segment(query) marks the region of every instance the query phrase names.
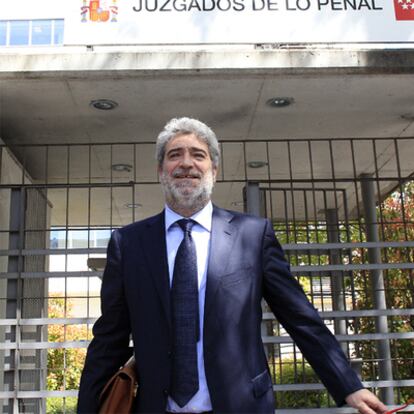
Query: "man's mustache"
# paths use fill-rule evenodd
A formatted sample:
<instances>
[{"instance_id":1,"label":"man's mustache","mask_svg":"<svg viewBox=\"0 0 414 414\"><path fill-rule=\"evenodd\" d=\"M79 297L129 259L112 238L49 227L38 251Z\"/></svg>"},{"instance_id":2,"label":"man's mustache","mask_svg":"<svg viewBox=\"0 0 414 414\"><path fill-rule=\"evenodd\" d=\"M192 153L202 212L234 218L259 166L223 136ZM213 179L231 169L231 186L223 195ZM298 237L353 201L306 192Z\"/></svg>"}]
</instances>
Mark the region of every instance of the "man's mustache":
<instances>
[{"instance_id":1,"label":"man's mustache","mask_svg":"<svg viewBox=\"0 0 414 414\"><path fill-rule=\"evenodd\" d=\"M196 178L201 179L201 177L202 177L200 173L196 171L190 171L182 169L178 169L172 172L173 179L174 178Z\"/></svg>"}]
</instances>

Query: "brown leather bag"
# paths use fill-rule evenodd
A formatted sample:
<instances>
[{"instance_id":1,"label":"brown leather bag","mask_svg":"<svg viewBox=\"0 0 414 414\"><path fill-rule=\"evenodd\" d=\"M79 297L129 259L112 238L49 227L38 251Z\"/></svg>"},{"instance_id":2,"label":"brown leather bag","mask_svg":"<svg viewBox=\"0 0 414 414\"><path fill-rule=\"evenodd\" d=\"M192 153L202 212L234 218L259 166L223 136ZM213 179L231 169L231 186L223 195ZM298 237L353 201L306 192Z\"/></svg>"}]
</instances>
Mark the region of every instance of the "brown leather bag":
<instances>
[{"instance_id":1,"label":"brown leather bag","mask_svg":"<svg viewBox=\"0 0 414 414\"><path fill-rule=\"evenodd\" d=\"M99 414L127 414L131 413L133 403L137 393L138 385L135 366L135 358L131 357L126 363L126 364L117 371L106 384L100 396L100 405Z\"/></svg>"}]
</instances>

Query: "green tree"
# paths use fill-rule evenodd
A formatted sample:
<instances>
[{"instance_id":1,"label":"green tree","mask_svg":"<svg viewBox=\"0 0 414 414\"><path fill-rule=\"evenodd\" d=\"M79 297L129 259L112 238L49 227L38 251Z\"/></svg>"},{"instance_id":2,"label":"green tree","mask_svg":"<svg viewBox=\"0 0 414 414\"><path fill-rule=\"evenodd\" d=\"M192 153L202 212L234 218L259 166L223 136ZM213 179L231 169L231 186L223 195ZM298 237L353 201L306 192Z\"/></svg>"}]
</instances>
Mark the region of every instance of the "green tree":
<instances>
[{"instance_id":1,"label":"green tree","mask_svg":"<svg viewBox=\"0 0 414 414\"><path fill-rule=\"evenodd\" d=\"M48 349L47 364L48 368L47 383L47 389L52 391L73 390L78 389L81 374L86 353L86 348ZM50 325L48 329L48 340L51 342L57 342L83 340L87 338L87 330L86 326L69 325L59 325ZM72 397L66 398L47 398L47 414L75 414L76 410L77 398ZM49 299L48 313L50 318L55 318L70 317L73 307L73 303L70 299L60 296L56 296Z\"/></svg>"},{"instance_id":2,"label":"green tree","mask_svg":"<svg viewBox=\"0 0 414 414\"><path fill-rule=\"evenodd\" d=\"M82 370L86 353L86 348L69 348L67 349L57 348L48 350L48 373L47 380L48 390L72 390L78 388L80 377ZM48 341L53 342L74 341L86 339L87 335L87 330L86 326L69 325L50 325L48 331ZM58 296L49 299L49 318L61 318L65 316L70 317L73 304L69 299Z\"/></svg>"}]
</instances>

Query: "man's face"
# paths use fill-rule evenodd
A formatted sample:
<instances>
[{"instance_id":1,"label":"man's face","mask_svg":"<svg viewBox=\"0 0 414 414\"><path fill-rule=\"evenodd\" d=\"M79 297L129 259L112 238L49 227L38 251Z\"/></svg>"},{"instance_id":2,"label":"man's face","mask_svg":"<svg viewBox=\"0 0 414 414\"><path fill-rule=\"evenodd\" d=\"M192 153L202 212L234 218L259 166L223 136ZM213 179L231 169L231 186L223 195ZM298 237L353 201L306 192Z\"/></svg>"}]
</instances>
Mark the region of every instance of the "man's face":
<instances>
[{"instance_id":1,"label":"man's face","mask_svg":"<svg viewBox=\"0 0 414 414\"><path fill-rule=\"evenodd\" d=\"M216 177L217 170L212 164L207 144L203 141L193 134L185 134L176 136L169 141L166 146L164 159L162 165L159 169L160 180L166 197L167 203L172 207L176 206L180 208L191 209L195 211L199 210L210 200L212 191Z\"/></svg>"}]
</instances>

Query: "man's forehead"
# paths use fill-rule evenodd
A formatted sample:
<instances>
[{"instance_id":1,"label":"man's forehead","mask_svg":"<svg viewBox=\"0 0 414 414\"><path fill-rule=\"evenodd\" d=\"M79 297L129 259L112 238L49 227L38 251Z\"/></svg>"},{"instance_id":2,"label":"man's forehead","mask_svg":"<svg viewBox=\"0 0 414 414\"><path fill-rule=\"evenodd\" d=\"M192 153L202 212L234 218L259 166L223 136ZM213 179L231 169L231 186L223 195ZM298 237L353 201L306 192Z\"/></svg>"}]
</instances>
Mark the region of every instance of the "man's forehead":
<instances>
[{"instance_id":1,"label":"man's forehead","mask_svg":"<svg viewBox=\"0 0 414 414\"><path fill-rule=\"evenodd\" d=\"M175 150L180 149L201 150L208 151L208 145L201 139L194 134L181 134L174 137L167 143L166 147L167 151Z\"/></svg>"}]
</instances>

